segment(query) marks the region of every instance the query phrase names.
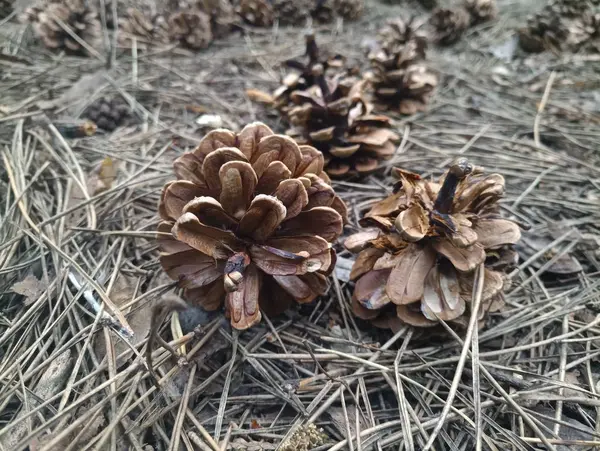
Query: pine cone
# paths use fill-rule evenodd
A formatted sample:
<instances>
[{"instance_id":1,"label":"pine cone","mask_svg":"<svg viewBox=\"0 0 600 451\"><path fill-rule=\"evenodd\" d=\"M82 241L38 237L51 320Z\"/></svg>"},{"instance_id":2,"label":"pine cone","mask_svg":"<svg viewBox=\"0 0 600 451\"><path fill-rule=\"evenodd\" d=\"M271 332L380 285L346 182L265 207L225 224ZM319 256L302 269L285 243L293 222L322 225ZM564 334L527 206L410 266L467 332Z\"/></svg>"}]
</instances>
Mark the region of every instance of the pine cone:
<instances>
[{"instance_id":1,"label":"pine cone","mask_svg":"<svg viewBox=\"0 0 600 451\"><path fill-rule=\"evenodd\" d=\"M178 180L165 184L158 209L162 220L159 227L160 262L169 276L180 283L187 301L215 311L224 304L235 329L247 329L261 320L261 308L270 316L283 312L295 301L301 303L310 302L327 290L327 275L334 269L335 253L330 244L341 234L347 208L324 179L322 154L310 146L299 146L287 137L274 134L265 124L255 123L247 126L238 134L222 129L214 130L207 134L193 152L184 154L173 163Z\"/></svg>"},{"instance_id":2,"label":"pine cone","mask_svg":"<svg viewBox=\"0 0 600 451\"><path fill-rule=\"evenodd\" d=\"M350 20L355 20L362 16L364 9L364 0L334 0L334 8L337 15L345 19Z\"/></svg>"},{"instance_id":3,"label":"pine cone","mask_svg":"<svg viewBox=\"0 0 600 451\"><path fill-rule=\"evenodd\" d=\"M13 6L14 0L0 0L0 19L3 19L9 16L13 11Z\"/></svg>"},{"instance_id":4,"label":"pine cone","mask_svg":"<svg viewBox=\"0 0 600 451\"><path fill-rule=\"evenodd\" d=\"M471 16L472 23L480 23L492 20L496 17L498 11L497 10L496 0L464 0L464 6Z\"/></svg>"},{"instance_id":5,"label":"pine cone","mask_svg":"<svg viewBox=\"0 0 600 451\"><path fill-rule=\"evenodd\" d=\"M416 35L410 24L399 18L388 23L381 32L378 38L378 47L368 55L373 71L366 74L365 78L373 87L375 98L382 108L389 108L398 110L403 114L413 114L418 111L423 111L431 93L437 85L437 76L432 72L421 62L425 57L426 41L423 37Z\"/></svg>"},{"instance_id":6,"label":"pine cone","mask_svg":"<svg viewBox=\"0 0 600 451\"><path fill-rule=\"evenodd\" d=\"M275 16L272 4L269 0L240 0L238 8L238 13L244 21L254 26L263 27L269 27L273 24Z\"/></svg>"},{"instance_id":7,"label":"pine cone","mask_svg":"<svg viewBox=\"0 0 600 451\"><path fill-rule=\"evenodd\" d=\"M111 98L103 97L92 102L88 108L84 111L83 117L89 119L95 123L98 128L111 132L120 126L125 125L130 116L130 108L124 101L119 98Z\"/></svg>"},{"instance_id":8,"label":"pine cone","mask_svg":"<svg viewBox=\"0 0 600 451\"><path fill-rule=\"evenodd\" d=\"M587 12L591 12L591 2L588 0L552 0L545 8L553 11L557 15L571 18L580 17Z\"/></svg>"},{"instance_id":9,"label":"pine cone","mask_svg":"<svg viewBox=\"0 0 600 451\"><path fill-rule=\"evenodd\" d=\"M57 19L65 25L77 36L92 48L97 47L100 42L101 27L96 10L89 6L85 0L64 0L59 3L41 3L26 10L24 14L24 20L33 24L37 36L41 38L45 46L51 49L62 50L72 54L85 54L87 50L76 41L55 19Z\"/></svg>"},{"instance_id":10,"label":"pine cone","mask_svg":"<svg viewBox=\"0 0 600 451\"><path fill-rule=\"evenodd\" d=\"M311 10L316 1L313 0L274 0L273 5L274 13L281 25L299 25L305 23L306 19L311 16Z\"/></svg>"},{"instance_id":11,"label":"pine cone","mask_svg":"<svg viewBox=\"0 0 600 451\"><path fill-rule=\"evenodd\" d=\"M475 273L480 264L485 264L483 293L479 319L483 319L486 312L496 310L503 305L502 293L503 281L498 264L492 269L491 262L498 263L498 253L510 252L510 247L520 239L520 230L514 222L499 217L498 201L504 191L504 179L500 174L484 175L481 168L474 168L463 158L453 164L438 183L423 180L416 174L396 169L395 174L400 180L395 187L394 194L374 205L361 221L361 225L378 227L350 236L345 243L347 249L359 253L351 273L351 280L357 280L353 298L353 310L358 317L372 321L377 326L396 330L405 324L421 327L436 326L438 319L464 325L468 320ZM486 253L491 256L486 261Z\"/></svg>"},{"instance_id":12,"label":"pine cone","mask_svg":"<svg viewBox=\"0 0 600 451\"><path fill-rule=\"evenodd\" d=\"M435 30L435 41L444 45L449 45L458 41L469 26L470 24L470 17L468 12L462 8L450 9L440 8L436 8L432 13L430 20L431 24Z\"/></svg>"},{"instance_id":13,"label":"pine cone","mask_svg":"<svg viewBox=\"0 0 600 451\"><path fill-rule=\"evenodd\" d=\"M200 0L197 5L200 10L207 14L210 18L212 32L215 37L223 37L230 33L238 22L238 17L232 4L227 0Z\"/></svg>"},{"instance_id":14,"label":"pine cone","mask_svg":"<svg viewBox=\"0 0 600 451\"><path fill-rule=\"evenodd\" d=\"M168 25L169 35L172 41L178 42L183 46L187 48L196 50L200 49L207 48L212 41L212 35L210 17L204 12L197 10L186 10L171 14L168 19Z\"/></svg>"}]
</instances>

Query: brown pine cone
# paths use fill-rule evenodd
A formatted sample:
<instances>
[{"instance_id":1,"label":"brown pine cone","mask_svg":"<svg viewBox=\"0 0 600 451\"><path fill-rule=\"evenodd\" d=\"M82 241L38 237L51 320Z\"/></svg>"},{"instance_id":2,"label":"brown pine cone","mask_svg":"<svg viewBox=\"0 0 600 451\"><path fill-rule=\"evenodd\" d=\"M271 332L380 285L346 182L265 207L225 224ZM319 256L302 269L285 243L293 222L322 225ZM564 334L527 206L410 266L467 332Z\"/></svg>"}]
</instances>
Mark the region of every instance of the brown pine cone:
<instances>
[{"instance_id":1,"label":"brown pine cone","mask_svg":"<svg viewBox=\"0 0 600 451\"><path fill-rule=\"evenodd\" d=\"M13 11L13 6L14 0L0 0L0 19L3 19L10 15Z\"/></svg>"},{"instance_id":2,"label":"brown pine cone","mask_svg":"<svg viewBox=\"0 0 600 451\"><path fill-rule=\"evenodd\" d=\"M274 13L281 25L300 25L304 23L308 17L310 17L312 8L315 3L315 0L274 0L273 5Z\"/></svg>"},{"instance_id":3,"label":"brown pine cone","mask_svg":"<svg viewBox=\"0 0 600 451\"><path fill-rule=\"evenodd\" d=\"M239 15L245 22L251 25L261 27L269 27L273 25L275 16L272 4L269 0L240 0L237 10Z\"/></svg>"},{"instance_id":4,"label":"brown pine cone","mask_svg":"<svg viewBox=\"0 0 600 451\"><path fill-rule=\"evenodd\" d=\"M254 123L247 126L238 134L222 129L214 130L207 134L193 152L185 153L173 163L178 180L165 184L158 211L162 220L159 226L160 263L171 279L178 280L187 301L209 310L219 309L224 303L233 328L246 329L261 321L261 309L271 316L282 312L295 302L308 303L328 289L327 276L334 268L336 255L331 245L341 233L347 208L326 181L322 154L310 146L299 146L290 138L275 134L264 124Z\"/></svg>"},{"instance_id":5,"label":"brown pine cone","mask_svg":"<svg viewBox=\"0 0 600 451\"><path fill-rule=\"evenodd\" d=\"M468 321L477 267L483 266L483 291L478 319L482 321L487 312L496 311L503 306L502 290L504 283L500 268L498 254L511 253L511 247L519 240L521 233L516 223L500 218L498 202L504 192L504 178L498 174L484 175L482 168L474 168L464 159L458 159L448 170L438 183L421 179L417 174L398 169L394 172L400 181L395 185L394 194L374 205L361 221L361 225L377 227L349 237L344 245L358 255L351 273L351 279L357 281L353 297L353 311L359 317L370 321L377 326L397 330L407 324L419 327L434 327L440 319L464 326Z\"/></svg>"},{"instance_id":6,"label":"brown pine cone","mask_svg":"<svg viewBox=\"0 0 600 451\"><path fill-rule=\"evenodd\" d=\"M437 76L424 65L426 41L423 37L416 34L410 24L399 18L389 22L378 35L378 45L369 55L372 71L366 74L365 78L373 88L375 100L381 108L389 108L398 111L403 114L413 114L418 111L423 111L433 90L437 85Z\"/></svg>"},{"instance_id":7,"label":"brown pine cone","mask_svg":"<svg viewBox=\"0 0 600 451\"><path fill-rule=\"evenodd\" d=\"M464 0L464 8L468 11L471 16L471 20L473 24L489 21L495 18L497 14L497 9L496 0Z\"/></svg>"},{"instance_id":8,"label":"brown pine cone","mask_svg":"<svg viewBox=\"0 0 600 451\"><path fill-rule=\"evenodd\" d=\"M207 48L212 41L212 35L210 17L204 12L197 10L187 10L174 13L170 15L167 22L168 26L169 35L172 41L178 42L184 47L195 50Z\"/></svg>"},{"instance_id":9,"label":"brown pine cone","mask_svg":"<svg viewBox=\"0 0 600 451\"><path fill-rule=\"evenodd\" d=\"M334 0L334 8L337 15L347 20L355 20L362 16L364 9L364 0Z\"/></svg>"},{"instance_id":10,"label":"brown pine cone","mask_svg":"<svg viewBox=\"0 0 600 451\"><path fill-rule=\"evenodd\" d=\"M120 98L113 98L101 97L90 104L83 114L84 117L94 122L98 128L111 132L120 126L125 125L130 117L130 107Z\"/></svg>"},{"instance_id":11,"label":"brown pine cone","mask_svg":"<svg viewBox=\"0 0 600 451\"><path fill-rule=\"evenodd\" d=\"M432 13L430 20L430 22L435 31L435 41L444 45L450 45L458 41L462 36L470 24L470 14L463 8L448 9L442 8L436 8Z\"/></svg>"},{"instance_id":12,"label":"brown pine cone","mask_svg":"<svg viewBox=\"0 0 600 451\"><path fill-rule=\"evenodd\" d=\"M23 16L25 21L32 23L36 34L48 48L55 50L63 50L72 54L86 54L87 50L62 27L56 19L63 23L73 33L92 48L98 47L100 43L101 27L96 10L90 6L85 0L64 0L59 3L41 3L27 9Z\"/></svg>"},{"instance_id":13,"label":"brown pine cone","mask_svg":"<svg viewBox=\"0 0 600 451\"><path fill-rule=\"evenodd\" d=\"M223 37L230 33L238 23L238 17L232 4L227 0L200 0L197 4L198 9L207 14L210 18L212 33L215 37Z\"/></svg>"}]
</instances>

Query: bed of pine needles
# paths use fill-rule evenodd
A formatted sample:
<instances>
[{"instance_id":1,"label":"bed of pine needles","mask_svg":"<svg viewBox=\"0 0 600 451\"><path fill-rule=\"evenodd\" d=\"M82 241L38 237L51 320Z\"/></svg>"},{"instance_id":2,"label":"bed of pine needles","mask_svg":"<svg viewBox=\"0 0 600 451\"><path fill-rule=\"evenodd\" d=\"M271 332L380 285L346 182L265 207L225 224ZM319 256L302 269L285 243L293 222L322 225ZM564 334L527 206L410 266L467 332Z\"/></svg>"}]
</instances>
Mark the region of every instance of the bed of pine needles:
<instances>
[{"instance_id":1,"label":"bed of pine needles","mask_svg":"<svg viewBox=\"0 0 600 451\"><path fill-rule=\"evenodd\" d=\"M345 234L356 231L358 214L391 189L390 167L395 166L438 177L454 156L460 155L506 177L507 193L502 208L527 227L517 270L512 273L505 311L490 317L484 330L468 329L464 335L430 335L407 327L392 335L352 318L347 273L353 256L341 251L328 296L239 334L223 318L193 309L164 324L162 335L185 352L187 363L175 362L163 348L153 354L164 389L155 391L143 358L152 303L174 291L173 283L161 273L153 233L157 223L156 207L163 182L172 178L171 160L183 150L194 145L206 130L194 122L203 113L219 115L223 126L236 129L257 119L282 132L277 116L246 98L247 88L273 90L278 84L281 60L304 52L300 29L249 30L215 42L210 49L197 54L171 48L142 52L108 52L85 59L48 54L20 25L2 23L0 75L0 447L5 450L256 450L293 449L299 431L319 435L317 450L579 450L600 448L600 254L594 236L600 234L600 153L599 108L600 60L597 56L547 53L504 60L502 53L511 52L514 30L537 2L499 0L499 20L471 29L458 45L444 49L430 48L427 58L443 79L427 113L395 118L402 141L388 167L365 179L337 182L334 187L350 205L351 218ZM339 23L316 30L322 45L359 59L361 40L374 35L385 19L401 13L426 14L411 2L396 7L369 0L366 17L353 24ZM75 121L89 102L105 94L121 95L133 110L134 123L113 133L78 139L64 138L62 121ZM549 272L555 264L580 265L581 271L561 276Z\"/></svg>"}]
</instances>

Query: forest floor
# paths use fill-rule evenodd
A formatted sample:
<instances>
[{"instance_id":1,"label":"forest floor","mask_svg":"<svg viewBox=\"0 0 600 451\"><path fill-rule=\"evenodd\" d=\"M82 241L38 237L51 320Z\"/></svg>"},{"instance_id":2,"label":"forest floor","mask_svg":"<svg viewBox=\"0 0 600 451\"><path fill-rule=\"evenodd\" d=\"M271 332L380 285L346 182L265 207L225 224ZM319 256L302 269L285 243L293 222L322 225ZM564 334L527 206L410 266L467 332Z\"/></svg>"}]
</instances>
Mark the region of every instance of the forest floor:
<instances>
[{"instance_id":1,"label":"forest floor","mask_svg":"<svg viewBox=\"0 0 600 451\"><path fill-rule=\"evenodd\" d=\"M48 53L22 24L4 23L0 32L0 422L0 446L7 450L214 450L272 450L312 423L326 436L317 450L423 449L433 435L435 450L505 450L600 449L600 259L598 240L600 216L600 54L523 54L516 44L515 31L540 4L536 1L499 0L499 19L470 29L458 44L442 49L431 44L426 58L442 79L426 113L394 118L402 143L385 168L365 178L333 182L352 213L344 236L357 231L359 214L374 200L391 191L390 168L394 166L438 177L457 154L507 179L503 211L529 227L519 247L521 257L502 311L489 316L485 328L475 332L468 355L462 338L428 334L406 327L394 335L352 318L347 270L353 257L341 249L330 292L315 303L297 308L241 333L233 333L224 317L192 309L179 315L188 364L178 366L164 349L153 351L164 389L157 394L145 366L143 354L152 303L176 290L160 268L154 234L158 219L156 208L163 183L173 178L172 159L196 143L208 129L195 121L204 114L218 115L223 126L237 130L257 119L281 133L285 128L274 113L248 99L247 88L271 91L279 85L282 61L304 53L303 28L249 29L214 42L208 50L195 53L173 48L118 53L110 66L111 52L84 59ZM368 0L365 16L357 22L315 27L319 45L364 62L363 44L391 17L412 15L425 22L428 13L409 1L397 6ZM134 123L114 131L80 139L63 139L60 123L77 120L87 105L99 96L120 94L133 111ZM119 165L114 180L100 179L96 168L101 164ZM120 316L121 311L135 336L119 331ZM83 191L104 183L104 190L90 196ZM15 295L13 287L22 282L27 295ZM172 342L172 330L166 323L162 335Z\"/></svg>"}]
</instances>

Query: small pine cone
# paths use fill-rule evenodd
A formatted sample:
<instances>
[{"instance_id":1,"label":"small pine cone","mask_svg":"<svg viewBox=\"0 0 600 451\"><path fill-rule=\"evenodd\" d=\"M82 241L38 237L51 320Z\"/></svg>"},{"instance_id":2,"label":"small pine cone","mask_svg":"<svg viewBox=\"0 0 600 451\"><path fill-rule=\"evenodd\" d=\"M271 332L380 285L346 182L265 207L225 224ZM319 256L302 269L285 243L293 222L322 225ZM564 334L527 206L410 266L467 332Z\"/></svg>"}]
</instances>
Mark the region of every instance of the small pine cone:
<instances>
[{"instance_id":1,"label":"small pine cone","mask_svg":"<svg viewBox=\"0 0 600 451\"><path fill-rule=\"evenodd\" d=\"M246 329L261 321L261 310L272 316L283 312L295 302L308 303L328 289L327 276L335 266L335 254L332 244L342 232L347 208L327 182L323 169L323 155L312 147L298 145L288 137L274 134L265 124L252 123L237 134L225 129L217 129L208 133L193 152L183 154L173 164L178 180L165 184L158 210L162 221L159 225L160 263L171 279L178 280L186 301L209 310L217 310L224 304L232 325L235 329Z\"/></svg>"},{"instance_id":2,"label":"small pine cone","mask_svg":"<svg viewBox=\"0 0 600 451\"><path fill-rule=\"evenodd\" d=\"M130 117L130 109L128 105L119 98L109 98L103 97L93 101L83 114L84 117L94 122L98 128L109 132L113 131L120 126L125 125Z\"/></svg>"},{"instance_id":3,"label":"small pine cone","mask_svg":"<svg viewBox=\"0 0 600 451\"><path fill-rule=\"evenodd\" d=\"M503 305L502 293L504 281L498 266L493 266L499 253L507 252L520 239L521 233L516 223L500 218L498 202L504 192L504 178L498 174L485 175L482 168L475 168L464 159L458 159L437 183L422 179L419 175L399 169L394 174L399 180L392 195L375 204L359 223L364 226L375 226L348 238L345 242L346 248L358 254L349 277L356 282L353 298L353 311L359 317L370 321L376 326L397 330L406 324L418 327L433 327L441 320L464 326L468 322L476 270L483 265L483 287L478 318L481 322L487 312L496 311Z\"/></svg>"},{"instance_id":4,"label":"small pine cone","mask_svg":"<svg viewBox=\"0 0 600 451\"><path fill-rule=\"evenodd\" d=\"M496 0L464 0L464 6L471 16L471 21L474 23L480 23L492 20L496 17L498 11L497 10Z\"/></svg>"},{"instance_id":5,"label":"small pine cone","mask_svg":"<svg viewBox=\"0 0 600 451\"><path fill-rule=\"evenodd\" d=\"M0 0L0 19L3 19L10 15L13 11L13 8L14 0Z\"/></svg>"},{"instance_id":6,"label":"small pine cone","mask_svg":"<svg viewBox=\"0 0 600 451\"><path fill-rule=\"evenodd\" d=\"M347 20L355 20L362 16L364 9L364 0L334 0L334 8L337 15Z\"/></svg>"},{"instance_id":7,"label":"small pine cone","mask_svg":"<svg viewBox=\"0 0 600 451\"><path fill-rule=\"evenodd\" d=\"M85 0L65 0L59 3L44 3L28 8L24 14L24 20L33 24L36 34L48 48L55 50L63 50L72 54L86 54L86 49L66 31L56 19L63 23L74 34L93 48L98 46L100 42L101 27L96 10L88 5Z\"/></svg>"},{"instance_id":8,"label":"small pine cone","mask_svg":"<svg viewBox=\"0 0 600 451\"><path fill-rule=\"evenodd\" d=\"M586 13L591 11L590 4L590 0L553 0L545 7L550 10L555 14L561 16L570 18L574 18L579 17Z\"/></svg>"},{"instance_id":9,"label":"small pine cone","mask_svg":"<svg viewBox=\"0 0 600 451\"><path fill-rule=\"evenodd\" d=\"M323 445L329 441L329 437L324 433L323 429L318 428L312 423L301 427L287 440L281 446L280 451L309 451L315 448L317 448Z\"/></svg>"},{"instance_id":10,"label":"small pine cone","mask_svg":"<svg viewBox=\"0 0 600 451\"><path fill-rule=\"evenodd\" d=\"M172 41L178 42L183 46L187 48L196 50L200 49L207 48L212 41L212 35L210 17L204 12L197 10L188 10L186 11L176 12L170 15L168 19L168 25L169 35Z\"/></svg>"},{"instance_id":11,"label":"small pine cone","mask_svg":"<svg viewBox=\"0 0 600 451\"><path fill-rule=\"evenodd\" d=\"M281 25L296 25L303 24L310 15L310 12L315 2L314 0L274 0L273 5L274 13Z\"/></svg>"},{"instance_id":12,"label":"small pine cone","mask_svg":"<svg viewBox=\"0 0 600 451\"><path fill-rule=\"evenodd\" d=\"M238 23L238 17L232 4L227 0L200 0L197 4L198 8L210 17L212 32L215 37L223 37L229 34Z\"/></svg>"},{"instance_id":13,"label":"small pine cone","mask_svg":"<svg viewBox=\"0 0 600 451\"><path fill-rule=\"evenodd\" d=\"M565 19L550 7L546 7L540 12L528 18L526 27L519 30L519 44L524 51L537 53L549 49L556 50L560 49L568 37L569 31L566 25Z\"/></svg>"},{"instance_id":14,"label":"small pine cone","mask_svg":"<svg viewBox=\"0 0 600 451\"><path fill-rule=\"evenodd\" d=\"M436 8L432 13L430 20L431 24L435 30L435 41L444 45L449 45L458 41L469 26L470 24L470 15L465 9L461 8L452 9Z\"/></svg>"},{"instance_id":15,"label":"small pine cone","mask_svg":"<svg viewBox=\"0 0 600 451\"><path fill-rule=\"evenodd\" d=\"M238 7L238 13L245 22L251 25L259 27L270 27L274 22L275 16L272 4L269 0L241 0Z\"/></svg>"}]
</instances>

